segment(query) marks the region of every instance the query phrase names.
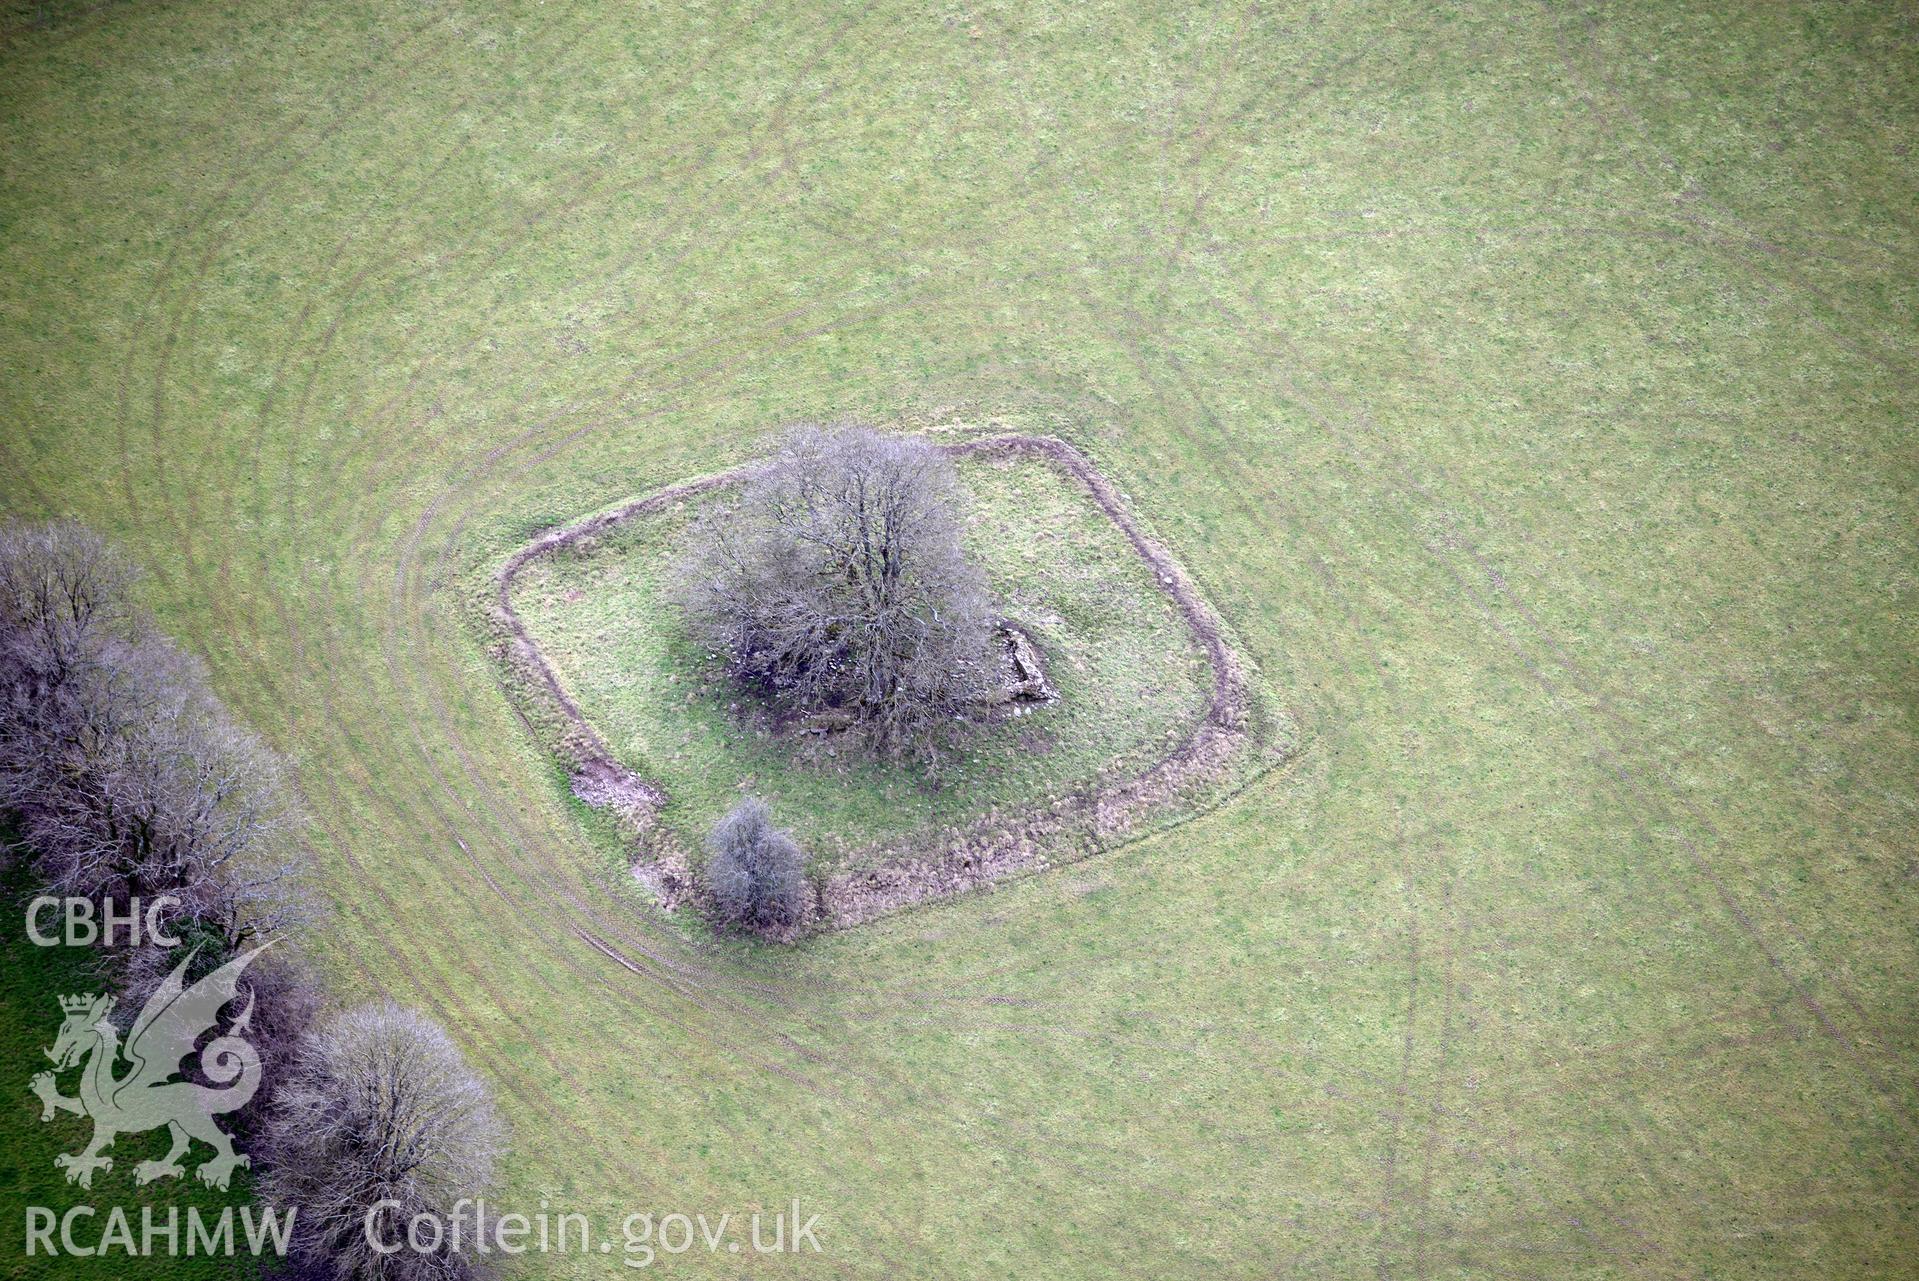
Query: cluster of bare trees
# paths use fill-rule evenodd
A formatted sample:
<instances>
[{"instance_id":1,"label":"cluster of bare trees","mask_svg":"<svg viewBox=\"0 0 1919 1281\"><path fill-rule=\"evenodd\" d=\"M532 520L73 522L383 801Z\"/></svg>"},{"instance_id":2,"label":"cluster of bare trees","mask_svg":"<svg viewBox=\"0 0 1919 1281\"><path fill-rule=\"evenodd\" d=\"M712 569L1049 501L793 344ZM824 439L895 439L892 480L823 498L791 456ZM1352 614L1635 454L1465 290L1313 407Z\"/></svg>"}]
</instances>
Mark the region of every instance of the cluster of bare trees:
<instances>
[{"instance_id":1,"label":"cluster of bare trees","mask_svg":"<svg viewBox=\"0 0 1919 1281\"><path fill-rule=\"evenodd\" d=\"M0 525L0 804L32 853L36 869L53 892L126 908L170 895L178 905L160 920L177 947L132 946L116 954L133 1012L187 954L192 956L189 982L217 968L244 946L288 935L310 916L297 814L281 762L263 743L233 720L212 693L200 664L159 633L134 602L135 574L116 549L77 523ZM257 1128L319 1002L311 979L284 946L249 969L255 1005L250 1040L262 1057L263 1086L238 1121L245 1131Z\"/></svg>"},{"instance_id":2,"label":"cluster of bare trees","mask_svg":"<svg viewBox=\"0 0 1919 1281\"><path fill-rule=\"evenodd\" d=\"M105 903L172 895L180 904L164 925L177 947L134 946L119 956L131 1014L187 954L196 980L251 944L287 940L309 916L297 811L283 764L262 742L235 722L213 694L200 665L154 629L135 604L131 567L104 540L75 523L0 526L0 805L52 890ZM278 947L248 966L250 1041L262 1060L262 1086L236 1121L264 1158L268 1196L297 1209L293 1261L299 1273L334 1280L460 1278L471 1273L472 1257L446 1248L378 1253L368 1245L364 1215L383 1199L399 1206L403 1221L420 1212L446 1216L489 1180L502 1129L489 1099L444 1031L424 1016L387 1004L361 1007L321 1024L318 985L289 947Z\"/></svg>"},{"instance_id":3,"label":"cluster of bare trees","mask_svg":"<svg viewBox=\"0 0 1919 1281\"><path fill-rule=\"evenodd\" d=\"M212 694L200 665L152 628L133 603L131 570L113 548L80 525L64 523L0 528L0 806L12 813L45 878L57 892L103 900L176 896L182 903L175 924L228 950L291 927L308 913L294 808L279 760L258 739L235 723Z\"/></svg>"},{"instance_id":4,"label":"cluster of bare trees","mask_svg":"<svg viewBox=\"0 0 1919 1281\"><path fill-rule=\"evenodd\" d=\"M935 757L945 732L991 685L992 601L984 578L962 550L959 526L960 489L949 459L927 443L862 429L803 428L791 434L736 501L708 514L697 530L676 578L678 596L694 637L722 656L735 676L762 690L779 706L824 728L857 727L885 752Z\"/></svg>"}]
</instances>

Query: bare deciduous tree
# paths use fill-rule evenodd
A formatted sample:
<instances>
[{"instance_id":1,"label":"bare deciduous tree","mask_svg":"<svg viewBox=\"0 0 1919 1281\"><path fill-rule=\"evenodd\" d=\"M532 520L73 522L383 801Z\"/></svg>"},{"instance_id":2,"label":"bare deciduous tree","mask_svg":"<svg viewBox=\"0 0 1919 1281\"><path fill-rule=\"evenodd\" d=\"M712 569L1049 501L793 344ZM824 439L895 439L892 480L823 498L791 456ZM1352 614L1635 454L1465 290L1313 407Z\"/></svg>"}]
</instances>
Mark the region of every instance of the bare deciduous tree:
<instances>
[{"instance_id":1,"label":"bare deciduous tree","mask_svg":"<svg viewBox=\"0 0 1919 1281\"><path fill-rule=\"evenodd\" d=\"M0 528L0 805L23 812L41 803L48 794L93 776L93 764L120 741L141 713L134 705L135 686L120 676L145 630L131 609L131 571L98 536L69 521L37 526L10 524Z\"/></svg>"},{"instance_id":2,"label":"bare deciduous tree","mask_svg":"<svg viewBox=\"0 0 1919 1281\"><path fill-rule=\"evenodd\" d=\"M144 625L132 607L133 571L102 538L73 521L58 521L41 525L9 524L0 527L0 678L4 676L10 709L31 710L52 701L51 693L99 658L100 649L112 642L136 640Z\"/></svg>"},{"instance_id":3,"label":"bare deciduous tree","mask_svg":"<svg viewBox=\"0 0 1919 1281\"><path fill-rule=\"evenodd\" d=\"M292 837L296 817L278 758L252 735L232 724L207 693L197 666L153 641L132 652L133 665L117 674L116 682L132 687L123 699L138 706L134 722L59 786L44 788L26 810L26 835L42 854L42 867L55 887L93 895L177 895L182 916L219 931L225 949L280 931L304 914L305 902L299 891L303 865Z\"/></svg>"},{"instance_id":4,"label":"bare deciduous tree","mask_svg":"<svg viewBox=\"0 0 1919 1281\"><path fill-rule=\"evenodd\" d=\"M706 875L721 913L728 922L757 931L779 930L799 922L803 902L802 853L786 832L774 826L768 807L757 798L743 799L717 823L709 837L710 858Z\"/></svg>"},{"instance_id":5,"label":"bare deciduous tree","mask_svg":"<svg viewBox=\"0 0 1919 1281\"><path fill-rule=\"evenodd\" d=\"M962 550L957 517L960 490L949 459L926 443L861 429L805 428L791 434L771 460L750 479L741 498L703 520L677 578L679 597L696 638L724 655L732 671L792 710L842 719L863 728L883 750L931 753L941 729L984 692L990 679L991 599L983 577Z\"/></svg>"},{"instance_id":6,"label":"bare deciduous tree","mask_svg":"<svg viewBox=\"0 0 1919 1281\"><path fill-rule=\"evenodd\" d=\"M442 1027L417 1012L384 1001L350 1010L307 1037L268 1121L263 1153L270 1163L264 1191L279 1206L298 1207L292 1249L297 1263L314 1274L350 1281L460 1278L472 1274L472 1258L451 1249L450 1232L436 1250L381 1253L369 1238L368 1213L377 1209L371 1230L385 1246L405 1241L408 1222L425 1213L451 1224L458 1201L485 1190L503 1144L504 1128L487 1092Z\"/></svg>"}]
</instances>

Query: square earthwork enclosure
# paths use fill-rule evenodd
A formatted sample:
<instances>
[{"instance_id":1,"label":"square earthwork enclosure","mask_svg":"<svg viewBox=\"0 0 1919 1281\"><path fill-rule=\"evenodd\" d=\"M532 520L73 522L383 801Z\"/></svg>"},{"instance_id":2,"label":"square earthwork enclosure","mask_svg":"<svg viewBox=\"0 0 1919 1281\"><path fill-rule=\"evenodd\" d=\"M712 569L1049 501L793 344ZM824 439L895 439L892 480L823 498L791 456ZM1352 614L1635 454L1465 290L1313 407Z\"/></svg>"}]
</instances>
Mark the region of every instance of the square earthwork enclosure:
<instances>
[{"instance_id":1,"label":"square earthwork enclosure","mask_svg":"<svg viewBox=\"0 0 1919 1281\"><path fill-rule=\"evenodd\" d=\"M811 928L844 927L889 909L1084 855L1194 813L1287 757L1292 739L1191 580L1166 552L1142 533L1119 494L1077 450L1053 437L997 436L948 445L966 495L964 542L988 577L1003 615L1036 642L1054 699L999 708L971 728L934 781L915 765L878 762L838 736L784 731L687 636L665 592L690 522L743 478L744 469L670 488L546 534L515 553L498 576L495 608L515 689L584 803L614 810L632 841L636 875L667 904L699 903L703 834L746 791L763 797L808 853Z\"/></svg>"}]
</instances>

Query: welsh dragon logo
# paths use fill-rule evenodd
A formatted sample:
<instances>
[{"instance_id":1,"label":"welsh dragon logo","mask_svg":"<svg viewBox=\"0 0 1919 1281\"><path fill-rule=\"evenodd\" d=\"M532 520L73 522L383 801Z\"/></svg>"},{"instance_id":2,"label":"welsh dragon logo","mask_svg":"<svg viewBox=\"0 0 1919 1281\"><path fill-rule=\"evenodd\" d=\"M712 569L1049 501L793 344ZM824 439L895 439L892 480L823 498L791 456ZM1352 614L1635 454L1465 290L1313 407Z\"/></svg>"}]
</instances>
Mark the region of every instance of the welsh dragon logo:
<instances>
[{"instance_id":1,"label":"welsh dragon logo","mask_svg":"<svg viewBox=\"0 0 1919 1281\"><path fill-rule=\"evenodd\" d=\"M234 1168L251 1165L248 1157L237 1154L214 1118L244 1106L256 1093L262 1072L258 1053L241 1034L248 1030L254 1001L249 989L246 1006L225 1034L210 1041L199 1053L199 1067L214 1087L173 1079L204 1033L214 1028L222 1008L234 998L241 973L263 948L241 955L189 987L182 980L193 955L180 963L146 1003L121 1045L119 1032L109 1020L116 998L92 994L60 997L64 1021L53 1046L45 1052L56 1068L34 1076L30 1088L42 1100L42 1122L65 1110L94 1120L92 1141L80 1152L54 1158L68 1180L89 1189L95 1170L111 1170L112 1158L101 1154L118 1136L168 1127L173 1145L163 1160L139 1162L134 1175L138 1185L185 1173L180 1161L196 1138L214 1148L216 1155L198 1166L196 1174L207 1185L226 1190ZM84 1061L76 1098L57 1094L55 1075Z\"/></svg>"}]
</instances>

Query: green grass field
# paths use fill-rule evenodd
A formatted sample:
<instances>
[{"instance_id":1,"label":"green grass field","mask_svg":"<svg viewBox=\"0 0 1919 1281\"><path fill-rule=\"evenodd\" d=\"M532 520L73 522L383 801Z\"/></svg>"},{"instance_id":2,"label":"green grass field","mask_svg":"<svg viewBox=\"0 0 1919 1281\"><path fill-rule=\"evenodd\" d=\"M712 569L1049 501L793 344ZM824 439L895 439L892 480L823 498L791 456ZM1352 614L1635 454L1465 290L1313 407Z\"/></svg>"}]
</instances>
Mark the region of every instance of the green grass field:
<instances>
[{"instance_id":1,"label":"green grass field","mask_svg":"<svg viewBox=\"0 0 1919 1281\"><path fill-rule=\"evenodd\" d=\"M1919 919L1915 413L1919 410L1919 16L1901 4L779 5L123 2L0 35L0 502L10 514L75 513L129 546L164 624L208 660L219 691L297 764L333 916L323 953L342 998L390 991L445 1020L494 1084L516 1135L499 1203L715 1215L804 1201L826 1253L782 1258L690 1251L659 1264L693 1276L1864 1277L1906 1274L1919 1244ZM785 422L842 416L930 425L951 417L1061 435L1089 453L1198 581L1299 727L1299 756L1198 820L1076 866L783 950L714 941L607 892L602 858L504 694L471 624L464 577L550 525L748 457ZM617 1276L619 1253L509 1261L510 1276Z\"/></svg>"}]
</instances>

